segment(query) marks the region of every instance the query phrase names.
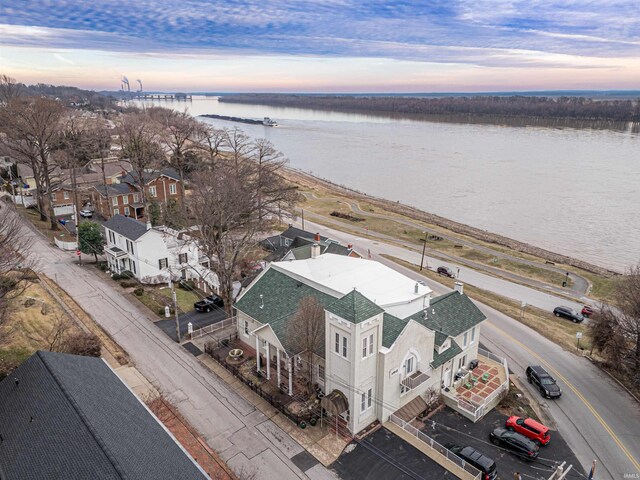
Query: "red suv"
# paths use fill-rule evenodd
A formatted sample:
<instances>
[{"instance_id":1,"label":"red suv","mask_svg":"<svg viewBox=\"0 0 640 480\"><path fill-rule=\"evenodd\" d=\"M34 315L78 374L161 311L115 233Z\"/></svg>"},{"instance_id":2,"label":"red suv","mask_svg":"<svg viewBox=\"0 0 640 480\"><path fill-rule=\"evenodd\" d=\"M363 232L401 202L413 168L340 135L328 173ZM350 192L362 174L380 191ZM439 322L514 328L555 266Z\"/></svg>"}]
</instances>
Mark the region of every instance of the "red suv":
<instances>
[{"instance_id":1,"label":"red suv","mask_svg":"<svg viewBox=\"0 0 640 480\"><path fill-rule=\"evenodd\" d=\"M547 445L550 441L550 437L549 428L530 418L523 418L516 416L511 416L506 421L506 427L508 430L515 431L534 441L538 445Z\"/></svg>"}]
</instances>

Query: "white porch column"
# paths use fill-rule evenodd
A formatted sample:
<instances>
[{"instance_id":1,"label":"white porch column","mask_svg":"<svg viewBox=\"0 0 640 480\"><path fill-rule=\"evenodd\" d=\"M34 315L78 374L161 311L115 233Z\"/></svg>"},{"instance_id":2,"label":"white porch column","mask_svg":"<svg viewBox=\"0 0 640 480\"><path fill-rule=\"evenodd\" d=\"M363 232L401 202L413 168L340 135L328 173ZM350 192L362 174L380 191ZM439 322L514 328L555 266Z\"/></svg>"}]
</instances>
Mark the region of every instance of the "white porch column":
<instances>
[{"instance_id":1,"label":"white porch column","mask_svg":"<svg viewBox=\"0 0 640 480\"><path fill-rule=\"evenodd\" d=\"M266 377L269 381L270 377L270 343L267 342L266 349Z\"/></svg>"},{"instance_id":2,"label":"white porch column","mask_svg":"<svg viewBox=\"0 0 640 480\"><path fill-rule=\"evenodd\" d=\"M277 378L278 386L280 386L281 380L281 367L280 363L281 361L280 356L280 352L279 348L276 348L277 358Z\"/></svg>"},{"instance_id":3,"label":"white porch column","mask_svg":"<svg viewBox=\"0 0 640 480\"><path fill-rule=\"evenodd\" d=\"M293 393L292 382L292 359L293 358L289 357L287 362L289 375L288 382L289 397L290 395L291 397Z\"/></svg>"},{"instance_id":4,"label":"white porch column","mask_svg":"<svg viewBox=\"0 0 640 480\"><path fill-rule=\"evenodd\" d=\"M255 371L259 372L261 367L260 364L260 340L258 336L256 335L255 339L256 349L257 370Z\"/></svg>"}]
</instances>

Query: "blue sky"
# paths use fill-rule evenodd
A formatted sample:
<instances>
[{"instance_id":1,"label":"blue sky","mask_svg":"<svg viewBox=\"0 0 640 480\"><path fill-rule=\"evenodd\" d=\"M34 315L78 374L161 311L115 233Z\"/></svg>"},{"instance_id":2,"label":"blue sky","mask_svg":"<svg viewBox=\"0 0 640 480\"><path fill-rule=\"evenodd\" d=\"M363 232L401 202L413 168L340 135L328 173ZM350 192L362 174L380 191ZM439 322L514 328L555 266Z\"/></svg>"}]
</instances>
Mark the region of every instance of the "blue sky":
<instances>
[{"instance_id":1,"label":"blue sky","mask_svg":"<svg viewBox=\"0 0 640 480\"><path fill-rule=\"evenodd\" d=\"M148 89L167 89L227 91L464 91L547 89L640 89L640 7L637 1L518 1L496 0L404 1L393 2L336 0L310 1L269 0L185 1L147 0L126 2L102 0L13 1L0 4L0 69L23 81L65 83L94 88L118 88L120 75L142 79Z\"/></svg>"}]
</instances>

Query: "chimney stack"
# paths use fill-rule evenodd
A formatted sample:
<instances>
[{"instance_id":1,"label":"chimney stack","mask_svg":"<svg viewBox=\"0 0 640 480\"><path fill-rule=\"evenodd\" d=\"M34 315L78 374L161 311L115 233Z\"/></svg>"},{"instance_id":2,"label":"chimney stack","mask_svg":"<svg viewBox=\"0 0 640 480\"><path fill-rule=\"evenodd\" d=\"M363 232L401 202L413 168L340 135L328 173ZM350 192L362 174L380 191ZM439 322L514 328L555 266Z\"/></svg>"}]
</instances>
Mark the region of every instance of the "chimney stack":
<instances>
[{"instance_id":1,"label":"chimney stack","mask_svg":"<svg viewBox=\"0 0 640 480\"><path fill-rule=\"evenodd\" d=\"M311 258L313 259L317 258L320 254L320 246L316 243L314 243L311 248Z\"/></svg>"},{"instance_id":2,"label":"chimney stack","mask_svg":"<svg viewBox=\"0 0 640 480\"><path fill-rule=\"evenodd\" d=\"M417 294L419 293L419 283L416 282L414 288L414 293Z\"/></svg>"},{"instance_id":3,"label":"chimney stack","mask_svg":"<svg viewBox=\"0 0 640 480\"><path fill-rule=\"evenodd\" d=\"M348 249L352 250L353 248L353 244L349 243L347 246Z\"/></svg>"},{"instance_id":4,"label":"chimney stack","mask_svg":"<svg viewBox=\"0 0 640 480\"><path fill-rule=\"evenodd\" d=\"M147 230L150 230L152 227L152 225L150 220L147 220L146 227Z\"/></svg>"},{"instance_id":5,"label":"chimney stack","mask_svg":"<svg viewBox=\"0 0 640 480\"><path fill-rule=\"evenodd\" d=\"M318 242L322 239L321 238L319 233L316 233L314 237L314 241L317 242Z\"/></svg>"},{"instance_id":6,"label":"chimney stack","mask_svg":"<svg viewBox=\"0 0 640 480\"><path fill-rule=\"evenodd\" d=\"M462 295L463 293L463 283L459 282L455 282L455 291Z\"/></svg>"}]
</instances>

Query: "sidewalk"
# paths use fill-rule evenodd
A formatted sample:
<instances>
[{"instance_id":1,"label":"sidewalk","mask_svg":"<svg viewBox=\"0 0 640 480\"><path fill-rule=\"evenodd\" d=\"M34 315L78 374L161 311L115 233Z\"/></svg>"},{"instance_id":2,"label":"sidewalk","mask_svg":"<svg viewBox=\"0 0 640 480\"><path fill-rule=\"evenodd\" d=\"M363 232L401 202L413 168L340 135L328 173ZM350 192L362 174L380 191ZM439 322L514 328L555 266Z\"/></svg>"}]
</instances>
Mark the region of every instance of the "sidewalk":
<instances>
[{"instance_id":1,"label":"sidewalk","mask_svg":"<svg viewBox=\"0 0 640 480\"><path fill-rule=\"evenodd\" d=\"M326 428L322 429L318 426L314 427L310 426L303 430L288 418L280 413L277 409L250 389L242 382L207 354L198 356L199 360L224 381L244 399L253 405L296 441L318 461L325 466L331 465L341 454L348 443L345 439L331 432Z\"/></svg>"}]
</instances>

